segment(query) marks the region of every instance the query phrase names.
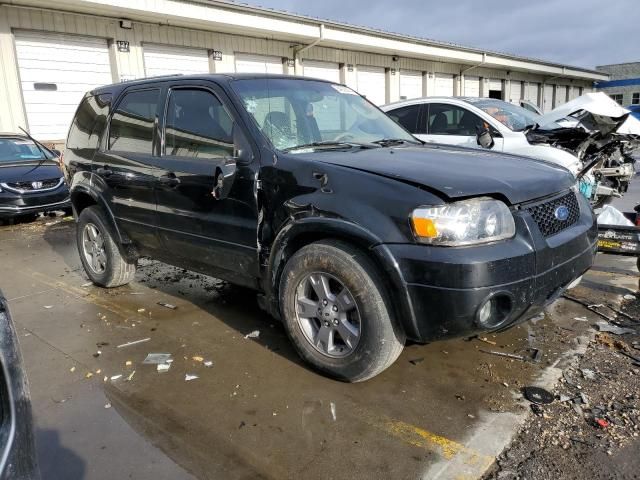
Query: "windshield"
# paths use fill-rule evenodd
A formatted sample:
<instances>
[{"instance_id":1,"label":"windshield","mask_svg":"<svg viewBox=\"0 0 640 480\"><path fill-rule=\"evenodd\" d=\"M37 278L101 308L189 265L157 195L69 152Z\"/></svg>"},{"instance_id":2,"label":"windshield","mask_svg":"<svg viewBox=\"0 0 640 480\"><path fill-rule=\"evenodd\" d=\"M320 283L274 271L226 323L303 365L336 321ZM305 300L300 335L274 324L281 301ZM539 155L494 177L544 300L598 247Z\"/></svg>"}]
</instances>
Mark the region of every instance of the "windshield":
<instances>
[{"instance_id":1,"label":"windshield","mask_svg":"<svg viewBox=\"0 0 640 480\"><path fill-rule=\"evenodd\" d=\"M338 143L376 146L371 143L383 140L396 140L416 143L420 142L357 93L345 86L318 81L281 78L238 80L233 83L233 87L240 97L245 108L263 132L277 149L295 152L296 148L306 147L310 149L325 147Z\"/></svg>"},{"instance_id":2,"label":"windshield","mask_svg":"<svg viewBox=\"0 0 640 480\"><path fill-rule=\"evenodd\" d=\"M522 131L527 127L536 124L540 118L540 115L513 104L499 100L487 99L480 99L471 103L482 110L513 131Z\"/></svg>"},{"instance_id":3,"label":"windshield","mask_svg":"<svg viewBox=\"0 0 640 480\"><path fill-rule=\"evenodd\" d=\"M36 144L25 138L0 138L0 162L6 163L15 162L49 159L49 156L43 156L43 154Z\"/></svg>"}]
</instances>

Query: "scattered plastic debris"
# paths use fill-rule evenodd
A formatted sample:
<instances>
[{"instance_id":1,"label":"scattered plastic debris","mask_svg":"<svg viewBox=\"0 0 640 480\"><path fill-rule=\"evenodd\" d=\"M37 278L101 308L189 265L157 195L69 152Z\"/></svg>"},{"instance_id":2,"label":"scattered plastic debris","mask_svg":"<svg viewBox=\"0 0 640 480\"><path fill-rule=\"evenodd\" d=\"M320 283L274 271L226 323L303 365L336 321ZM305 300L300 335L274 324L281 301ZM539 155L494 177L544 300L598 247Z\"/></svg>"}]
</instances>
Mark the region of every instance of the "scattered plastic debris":
<instances>
[{"instance_id":1,"label":"scattered plastic debris","mask_svg":"<svg viewBox=\"0 0 640 480\"><path fill-rule=\"evenodd\" d=\"M414 365L416 365L424 361L424 358L422 357L418 358L409 360L410 363Z\"/></svg>"},{"instance_id":2,"label":"scattered plastic debris","mask_svg":"<svg viewBox=\"0 0 640 480\"><path fill-rule=\"evenodd\" d=\"M138 311L136 312L140 313L144 313L146 311L145 308L140 308L136 310Z\"/></svg>"},{"instance_id":3,"label":"scattered plastic debris","mask_svg":"<svg viewBox=\"0 0 640 480\"><path fill-rule=\"evenodd\" d=\"M596 377L596 375L594 371L590 369L581 369L581 372L584 378L588 380L594 380Z\"/></svg>"},{"instance_id":4,"label":"scattered plastic debris","mask_svg":"<svg viewBox=\"0 0 640 480\"><path fill-rule=\"evenodd\" d=\"M209 360L203 363L205 367L209 368L213 366L213 361Z\"/></svg>"},{"instance_id":5,"label":"scattered plastic debris","mask_svg":"<svg viewBox=\"0 0 640 480\"><path fill-rule=\"evenodd\" d=\"M594 420L596 425L604 429L609 427L609 422L606 420L602 418L595 418Z\"/></svg>"},{"instance_id":6,"label":"scattered plastic debris","mask_svg":"<svg viewBox=\"0 0 640 480\"><path fill-rule=\"evenodd\" d=\"M554 399L554 395L549 391L539 387L532 386L528 386L523 388L523 393L526 399L533 403L538 404L548 404L552 403Z\"/></svg>"},{"instance_id":7,"label":"scattered plastic debris","mask_svg":"<svg viewBox=\"0 0 640 480\"><path fill-rule=\"evenodd\" d=\"M191 374L185 374L185 381L191 381L199 378L199 376Z\"/></svg>"},{"instance_id":8,"label":"scattered plastic debris","mask_svg":"<svg viewBox=\"0 0 640 480\"><path fill-rule=\"evenodd\" d=\"M75 372L76 368L74 365L73 367L71 367L69 371L72 373Z\"/></svg>"},{"instance_id":9,"label":"scattered plastic debris","mask_svg":"<svg viewBox=\"0 0 640 480\"><path fill-rule=\"evenodd\" d=\"M45 305L44 308L47 309L51 309L54 307L51 305Z\"/></svg>"},{"instance_id":10,"label":"scattered plastic debris","mask_svg":"<svg viewBox=\"0 0 640 480\"><path fill-rule=\"evenodd\" d=\"M525 359L523 356L504 352L494 351L479 349L479 351L484 353L505 357L519 360L524 361Z\"/></svg>"},{"instance_id":11,"label":"scattered plastic debris","mask_svg":"<svg viewBox=\"0 0 640 480\"><path fill-rule=\"evenodd\" d=\"M624 300L634 300L636 298L635 295L629 294L625 294L623 297Z\"/></svg>"},{"instance_id":12,"label":"scattered plastic debris","mask_svg":"<svg viewBox=\"0 0 640 480\"><path fill-rule=\"evenodd\" d=\"M143 364L157 364L170 363L169 360L171 360L171 353L149 353L145 359L144 358Z\"/></svg>"},{"instance_id":13,"label":"scattered plastic debris","mask_svg":"<svg viewBox=\"0 0 640 480\"><path fill-rule=\"evenodd\" d=\"M102 351L101 350L97 350L93 355L94 358L98 358L102 353Z\"/></svg>"},{"instance_id":14,"label":"scattered plastic debris","mask_svg":"<svg viewBox=\"0 0 640 480\"><path fill-rule=\"evenodd\" d=\"M157 364L157 372L162 373L169 371L171 364L167 363L160 363L162 364Z\"/></svg>"},{"instance_id":15,"label":"scattered plastic debris","mask_svg":"<svg viewBox=\"0 0 640 480\"><path fill-rule=\"evenodd\" d=\"M126 379L127 381L131 381L136 372L134 369L127 377Z\"/></svg>"},{"instance_id":16,"label":"scattered plastic debris","mask_svg":"<svg viewBox=\"0 0 640 480\"><path fill-rule=\"evenodd\" d=\"M479 340L485 343L496 346L496 342L489 340L485 337L477 337L478 339Z\"/></svg>"},{"instance_id":17,"label":"scattered plastic debris","mask_svg":"<svg viewBox=\"0 0 640 480\"><path fill-rule=\"evenodd\" d=\"M175 305L163 302L157 302L157 304L166 308L174 310L177 309L177 305L176 307Z\"/></svg>"},{"instance_id":18,"label":"scattered plastic debris","mask_svg":"<svg viewBox=\"0 0 640 480\"><path fill-rule=\"evenodd\" d=\"M117 348L122 348L127 347L138 344L146 342L152 340L148 337L146 338L129 342L117 346Z\"/></svg>"},{"instance_id":19,"label":"scattered plastic debris","mask_svg":"<svg viewBox=\"0 0 640 480\"><path fill-rule=\"evenodd\" d=\"M122 376L122 374L118 374L118 375L111 376L110 379L111 381L115 381L121 378Z\"/></svg>"},{"instance_id":20,"label":"scattered plastic debris","mask_svg":"<svg viewBox=\"0 0 640 480\"><path fill-rule=\"evenodd\" d=\"M130 366L134 363L130 360L128 360L125 362L125 366Z\"/></svg>"},{"instance_id":21,"label":"scattered plastic debris","mask_svg":"<svg viewBox=\"0 0 640 480\"><path fill-rule=\"evenodd\" d=\"M600 332L604 332L611 333L615 335L622 335L631 333L635 333L634 329L622 327L615 326L603 321L599 321L595 323L597 327Z\"/></svg>"},{"instance_id":22,"label":"scattered plastic debris","mask_svg":"<svg viewBox=\"0 0 640 480\"><path fill-rule=\"evenodd\" d=\"M581 321L585 322L589 320L587 318L583 316L584 317L574 317L574 320L579 321Z\"/></svg>"},{"instance_id":23,"label":"scattered plastic debris","mask_svg":"<svg viewBox=\"0 0 640 480\"><path fill-rule=\"evenodd\" d=\"M110 404L112 403L106 403L104 406L105 409L110 409L112 405Z\"/></svg>"},{"instance_id":24,"label":"scattered plastic debris","mask_svg":"<svg viewBox=\"0 0 640 480\"><path fill-rule=\"evenodd\" d=\"M93 373L91 372L87 372L85 376L85 378L89 379L89 378L93 377Z\"/></svg>"},{"instance_id":25,"label":"scattered plastic debris","mask_svg":"<svg viewBox=\"0 0 640 480\"><path fill-rule=\"evenodd\" d=\"M336 406L334 402L330 402L330 409L333 421L336 421Z\"/></svg>"},{"instance_id":26,"label":"scattered plastic debris","mask_svg":"<svg viewBox=\"0 0 640 480\"><path fill-rule=\"evenodd\" d=\"M200 356L193 356L192 359L193 361L201 363L204 361L204 358Z\"/></svg>"},{"instance_id":27,"label":"scattered plastic debris","mask_svg":"<svg viewBox=\"0 0 640 480\"><path fill-rule=\"evenodd\" d=\"M260 332L259 330L255 330L249 333L244 336L245 339L253 338L257 338L260 336Z\"/></svg>"},{"instance_id":28,"label":"scattered plastic debris","mask_svg":"<svg viewBox=\"0 0 640 480\"><path fill-rule=\"evenodd\" d=\"M82 284L83 289L84 288L89 287L93 285L93 282L88 282L84 284Z\"/></svg>"}]
</instances>

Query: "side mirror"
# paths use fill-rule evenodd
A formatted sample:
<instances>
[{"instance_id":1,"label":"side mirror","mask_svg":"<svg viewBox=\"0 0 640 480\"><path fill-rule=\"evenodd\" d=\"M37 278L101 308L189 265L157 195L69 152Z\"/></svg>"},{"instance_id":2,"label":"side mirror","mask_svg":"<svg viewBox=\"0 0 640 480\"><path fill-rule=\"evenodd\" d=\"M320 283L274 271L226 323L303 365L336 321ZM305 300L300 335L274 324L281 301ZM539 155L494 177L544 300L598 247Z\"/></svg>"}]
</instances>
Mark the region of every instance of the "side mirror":
<instances>
[{"instance_id":1,"label":"side mirror","mask_svg":"<svg viewBox=\"0 0 640 480\"><path fill-rule=\"evenodd\" d=\"M483 127L485 128L478 128L476 136L477 144L481 146L482 148L489 149L493 147L495 143L490 131L489 128Z\"/></svg>"},{"instance_id":2,"label":"side mirror","mask_svg":"<svg viewBox=\"0 0 640 480\"><path fill-rule=\"evenodd\" d=\"M239 165L249 165L253 160L253 153L249 142L240 127L236 124L234 124L232 134L233 138L234 158Z\"/></svg>"},{"instance_id":3,"label":"side mirror","mask_svg":"<svg viewBox=\"0 0 640 480\"><path fill-rule=\"evenodd\" d=\"M217 200L225 199L230 193L234 180L237 168L235 158L225 158L216 168L214 175L214 184L212 192L212 196Z\"/></svg>"}]
</instances>

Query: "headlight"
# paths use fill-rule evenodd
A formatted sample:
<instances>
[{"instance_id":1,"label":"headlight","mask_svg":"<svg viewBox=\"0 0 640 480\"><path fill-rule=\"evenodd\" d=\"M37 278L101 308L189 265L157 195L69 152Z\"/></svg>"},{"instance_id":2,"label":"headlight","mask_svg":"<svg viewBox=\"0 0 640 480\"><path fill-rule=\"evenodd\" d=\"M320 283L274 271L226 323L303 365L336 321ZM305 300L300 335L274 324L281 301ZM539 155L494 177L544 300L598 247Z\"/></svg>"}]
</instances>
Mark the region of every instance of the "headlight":
<instances>
[{"instance_id":1,"label":"headlight","mask_svg":"<svg viewBox=\"0 0 640 480\"><path fill-rule=\"evenodd\" d=\"M515 225L513 217L509 209L503 202L489 198L477 198L436 206L426 206L415 209L412 213L411 218L412 227L418 241L434 245L451 246L469 245L496 241L513 237L515 233Z\"/></svg>"}]
</instances>

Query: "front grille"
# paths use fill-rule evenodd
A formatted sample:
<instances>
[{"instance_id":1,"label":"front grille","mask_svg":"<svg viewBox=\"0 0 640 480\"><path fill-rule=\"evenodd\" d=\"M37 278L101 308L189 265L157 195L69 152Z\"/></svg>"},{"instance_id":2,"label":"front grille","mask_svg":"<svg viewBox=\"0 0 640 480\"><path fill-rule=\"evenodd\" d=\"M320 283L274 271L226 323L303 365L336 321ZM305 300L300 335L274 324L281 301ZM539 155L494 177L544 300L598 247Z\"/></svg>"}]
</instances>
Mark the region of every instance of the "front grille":
<instances>
[{"instance_id":1,"label":"front grille","mask_svg":"<svg viewBox=\"0 0 640 480\"><path fill-rule=\"evenodd\" d=\"M16 182L4 184L10 189L21 191L37 191L55 188L59 185L61 181L60 178L49 179L31 182L31 181Z\"/></svg>"},{"instance_id":2,"label":"front grille","mask_svg":"<svg viewBox=\"0 0 640 480\"><path fill-rule=\"evenodd\" d=\"M575 224L578 220L580 215L580 208L575 193L572 191L564 195L543 203L525 208L532 216L538 226L540 231L545 238L556 234ZM564 220L559 220L556 216L556 210L563 205L568 208L568 217Z\"/></svg>"}]
</instances>

